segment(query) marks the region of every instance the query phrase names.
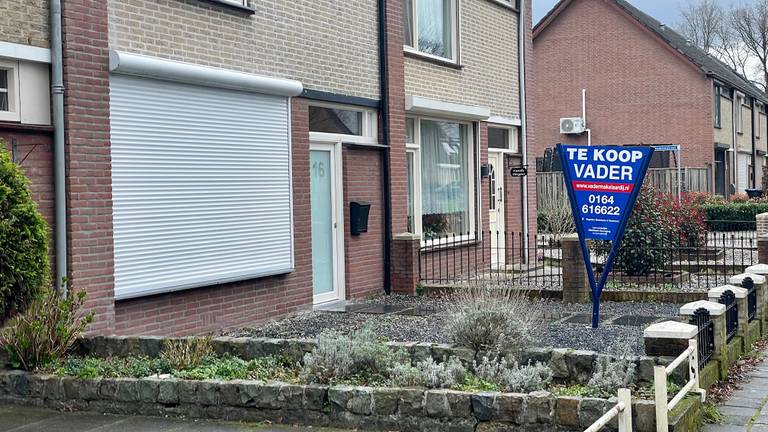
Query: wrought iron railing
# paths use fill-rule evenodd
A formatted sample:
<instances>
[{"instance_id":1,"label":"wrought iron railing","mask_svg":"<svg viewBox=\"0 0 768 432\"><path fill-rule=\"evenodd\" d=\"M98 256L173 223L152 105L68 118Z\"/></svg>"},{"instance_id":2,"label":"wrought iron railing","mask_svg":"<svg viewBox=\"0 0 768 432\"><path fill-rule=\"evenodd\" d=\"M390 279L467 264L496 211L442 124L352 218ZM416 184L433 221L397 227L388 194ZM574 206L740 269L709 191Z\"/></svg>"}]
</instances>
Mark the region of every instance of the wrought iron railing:
<instances>
[{"instance_id":1,"label":"wrought iron railing","mask_svg":"<svg viewBox=\"0 0 768 432\"><path fill-rule=\"evenodd\" d=\"M715 337L714 324L711 319L710 312L705 308L698 308L690 318L690 324L697 326L698 330L697 337L697 341L699 368L704 367L709 361L714 354L715 346Z\"/></svg>"},{"instance_id":2,"label":"wrought iron railing","mask_svg":"<svg viewBox=\"0 0 768 432\"><path fill-rule=\"evenodd\" d=\"M730 290L726 290L720 295L719 302L725 306L726 330L727 341L730 341L734 337L738 330L739 325L738 316L738 305L734 293Z\"/></svg>"}]
</instances>

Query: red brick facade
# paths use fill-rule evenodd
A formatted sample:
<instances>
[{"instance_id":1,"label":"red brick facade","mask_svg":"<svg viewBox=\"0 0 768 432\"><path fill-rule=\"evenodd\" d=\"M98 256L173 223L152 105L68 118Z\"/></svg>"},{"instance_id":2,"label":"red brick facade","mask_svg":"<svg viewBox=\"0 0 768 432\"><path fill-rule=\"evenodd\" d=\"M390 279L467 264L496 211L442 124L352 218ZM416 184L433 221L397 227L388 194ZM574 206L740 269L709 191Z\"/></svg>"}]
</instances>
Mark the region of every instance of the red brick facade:
<instances>
[{"instance_id":1,"label":"red brick facade","mask_svg":"<svg viewBox=\"0 0 768 432\"><path fill-rule=\"evenodd\" d=\"M111 333L115 327L113 261L111 166L109 110L109 92L107 3L99 0L64 1L62 10L64 54L66 165L67 172L68 254L70 287L87 292L86 308L97 313L90 330L95 333Z\"/></svg>"},{"instance_id":2,"label":"red brick facade","mask_svg":"<svg viewBox=\"0 0 768 432\"><path fill-rule=\"evenodd\" d=\"M533 42L534 64L528 75L534 80L529 87L536 125L535 142L529 142L530 160L543 155L543 150L560 142L586 144L586 135L564 135L559 133L559 118L564 117L580 117L582 112L581 91L586 88L587 125L592 131L592 142L596 144L681 144L684 166L703 167L713 164L712 81L696 66L609 0L573 0L551 23L538 29ZM534 124L529 121L529 130Z\"/></svg>"}]
</instances>

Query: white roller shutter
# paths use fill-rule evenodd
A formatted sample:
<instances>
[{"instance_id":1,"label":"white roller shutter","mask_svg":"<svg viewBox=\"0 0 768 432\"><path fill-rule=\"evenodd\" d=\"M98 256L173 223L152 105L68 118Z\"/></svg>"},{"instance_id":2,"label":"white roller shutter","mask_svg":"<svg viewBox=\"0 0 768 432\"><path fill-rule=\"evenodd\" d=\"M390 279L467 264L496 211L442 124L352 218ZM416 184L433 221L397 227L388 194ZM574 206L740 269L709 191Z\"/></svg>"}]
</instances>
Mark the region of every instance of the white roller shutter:
<instances>
[{"instance_id":1,"label":"white roller shutter","mask_svg":"<svg viewBox=\"0 0 768 432\"><path fill-rule=\"evenodd\" d=\"M116 298L126 298L289 272L293 269L289 105L286 97L186 84L117 74L110 77L115 277Z\"/></svg>"},{"instance_id":2,"label":"white roller shutter","mask_svg":"<svg viewBox=\"0 0 768 432\"><path fill-rule=\"evenodd\" d=\"M736 193L741 194L745 193L745 189L747 189L749 184L748 175L750 158L751 158L750 154L741 153L737 153L738 164L737 181L737 187Z\"/></svg>"}]
</instances>

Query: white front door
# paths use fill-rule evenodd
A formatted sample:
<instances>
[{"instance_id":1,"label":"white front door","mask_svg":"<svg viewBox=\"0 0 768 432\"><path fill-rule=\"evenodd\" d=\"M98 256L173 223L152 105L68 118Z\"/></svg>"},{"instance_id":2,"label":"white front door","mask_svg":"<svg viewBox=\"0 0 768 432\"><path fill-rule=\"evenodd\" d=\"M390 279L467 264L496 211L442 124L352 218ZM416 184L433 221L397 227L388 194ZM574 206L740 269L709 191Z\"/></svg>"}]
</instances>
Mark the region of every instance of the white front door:
<instances>
[{"instance_id":1,"label":"white front door","mask_svg":"<svg viewBox=\"0 0 768 432\"><path fill-rule=\"evenodd\" d=\"M313 290L313 303L320 303L337 300L343 297L344 272L343 253L343 238L342 191L340 181L340 152L338 144L328 144L312 143L310 151L311 207Z\"/></svg>"},{"instance_id":2,"label":"white front door","mask_svg":"<svg viewBox=\"0 0 768 432\"><path fill-rule=\"evenodd\" d=\"M488 204L489 214L489 231L491 246L491 264L494 266L500 266L505 264L505 231L504 192L504 154L499 152L489 152L488 156L489 168Z\"/></svg>"}]
</instances>

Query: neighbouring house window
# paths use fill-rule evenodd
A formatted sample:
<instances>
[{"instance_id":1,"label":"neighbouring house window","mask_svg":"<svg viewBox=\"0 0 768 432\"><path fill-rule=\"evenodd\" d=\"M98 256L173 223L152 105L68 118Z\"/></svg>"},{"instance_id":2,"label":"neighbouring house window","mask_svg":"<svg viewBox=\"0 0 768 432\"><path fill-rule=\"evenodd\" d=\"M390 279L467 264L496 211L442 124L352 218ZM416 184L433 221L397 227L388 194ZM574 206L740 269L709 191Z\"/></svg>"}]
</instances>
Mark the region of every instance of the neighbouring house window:
<instances>
[{"instance_id":1,"label":"neighbouring house window","mask_svg":"<svg viewBox=\"0 0 768 432\"><path fill-rule=\"evenodd\" d=\"M414 205L415 199L415 186L414 182L415 172L415 151L407 150L406 154L407 170L407 224L408 232L412 233L416 233L415 216L415 209Z\"/></svg>"},{"instance_id":2,"label":"neighbouring house window","mask_svg":"<svg viewBox=\"0 0 768 432\"><path fill-rule=\"evenodd\" d=\"M513 152L518 152L517 143L517 129L510 127L488 126L488 148L507 150Z\"/></svg>"},{"instance_id":3,"label":"neighbouring house window","mask_svg":"<svg viewBox=\"0 0 768 432\"><path fill-rule=\"evenodd\" d=\"M743 133L742 117L742 96L736 96L735 103L735 108L736 116L735 121L737 128L737 133Z\"/></svg>"},{"instance_id":4,"label":"neighbouring house window","mask_svg":"<svg viewBox=\"0 0 768 432\"><path fill-rule=\"evenodd\" d=\"M18 108L19 87L18 82L18 68L16 62L4 61L0 61L0 121L20 121L20 114Z\"/></svg>"},{"instance_id":5,"label":"neighbouring house window","mask_svg":"<svg viewBox=\"0 0 768 432\"><path fill-rule=\"evenodd\" d=\"M405 45L415 50L428 55L455 61L457 60L458 37L457 0L404 0L404 27Z\"/></svg>"},{"instance_id":6,"label":"neighbouring house window","mask_svg":"<svg viewBox=\"0 0 768 432\"><path fill-rule=\"evenodd\" d=\"M714 110L713 114L714 122L714 127L721 128L722 117L721 112L722 108L721 97L723 88L719 86L714 86Z\"/></svg>"},{"instance_id":7,"label":"neighbouring house window","mask_svg":"<svg viewBox=\"0 0 768 432\"><path fill-rule=\"evenodd\" d=\"M408 144L408 154L412 155L408 160L409 207L412 205L412 228L414 232L420 234L425 242L438 241L442 239L474 235L474 193L475 189L474 146L471 137L471 125L457 122L422 119L414 119L414 143Z\"/></svg>"}]
</instances>

